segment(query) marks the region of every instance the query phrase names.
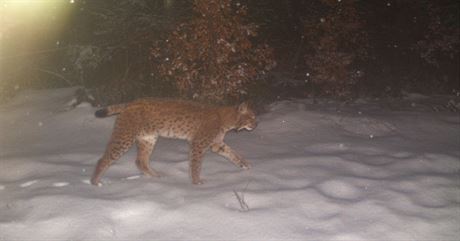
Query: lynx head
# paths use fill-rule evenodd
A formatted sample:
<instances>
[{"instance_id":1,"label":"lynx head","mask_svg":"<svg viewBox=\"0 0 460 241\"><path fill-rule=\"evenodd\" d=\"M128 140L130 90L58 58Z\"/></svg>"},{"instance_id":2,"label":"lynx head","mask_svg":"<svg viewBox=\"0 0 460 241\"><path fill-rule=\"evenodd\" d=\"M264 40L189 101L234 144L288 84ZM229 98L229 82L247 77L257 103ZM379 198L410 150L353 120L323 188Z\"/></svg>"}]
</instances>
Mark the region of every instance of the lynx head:
<instances>
[{"instance_id":1,"label":"lynx head","mask_svg":"<svg viewBox=\"0 0 460 241\"><path fill-rule=\"evenodd\" d=\"M249 106L247 102L242 102L237 108L237 112L238 114L236 128L238 131L244 129L251 131L257 127L256 117L253 111Z\"/></svg>"}]
</instances>

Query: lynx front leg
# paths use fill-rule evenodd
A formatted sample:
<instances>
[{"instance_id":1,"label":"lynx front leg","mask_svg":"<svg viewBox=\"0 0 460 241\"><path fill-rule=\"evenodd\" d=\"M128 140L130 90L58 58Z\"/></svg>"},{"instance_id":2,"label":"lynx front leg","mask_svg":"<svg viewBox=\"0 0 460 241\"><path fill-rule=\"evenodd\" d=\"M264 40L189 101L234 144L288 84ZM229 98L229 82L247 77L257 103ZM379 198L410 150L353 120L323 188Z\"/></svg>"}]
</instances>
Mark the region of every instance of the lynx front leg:
<instances>
[{"instance_id":1,"label":"lynx front leg","mask_svg":"<svg viewBox=\"0 0 460 241\"><path fill-rule=\"evenodd\" d=\"M244 169L250 169L251 167L250 163L243 158L239 155L230 147L226 144L222 142L220 143L216 143L211 146L211 150L216 153L228 159L237 166L238 166Z\"/></svg>"}]
</instances>

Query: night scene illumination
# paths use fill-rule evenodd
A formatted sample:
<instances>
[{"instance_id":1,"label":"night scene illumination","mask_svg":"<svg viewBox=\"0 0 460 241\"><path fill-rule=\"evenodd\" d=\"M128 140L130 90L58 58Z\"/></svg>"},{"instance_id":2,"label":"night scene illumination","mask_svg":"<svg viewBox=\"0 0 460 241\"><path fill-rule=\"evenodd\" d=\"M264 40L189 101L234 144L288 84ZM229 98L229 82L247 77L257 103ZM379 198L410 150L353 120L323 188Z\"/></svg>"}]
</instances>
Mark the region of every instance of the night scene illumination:
<instances>
[{"instance_id":1,"label":"night scene illumination","mask_svg":"<svg viewBox=\"0 0 460 241\"><path fill-rule=\"evenodd\" d=\"M261 240L342 240L365 241L438 240L455 241L460 235L460 82L459 77L460 1L351 0L0 0L0 241L29 240Z\"/></svg>"}]
</instances>

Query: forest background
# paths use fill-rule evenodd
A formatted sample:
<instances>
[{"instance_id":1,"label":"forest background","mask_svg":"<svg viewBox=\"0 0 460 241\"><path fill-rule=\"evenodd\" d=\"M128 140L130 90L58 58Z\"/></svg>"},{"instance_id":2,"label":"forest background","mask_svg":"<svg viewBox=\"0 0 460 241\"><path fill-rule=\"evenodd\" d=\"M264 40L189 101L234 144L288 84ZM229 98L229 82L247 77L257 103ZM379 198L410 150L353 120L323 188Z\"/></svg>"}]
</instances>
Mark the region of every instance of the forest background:
<instances>
[{"instance_id":1,"label":"forest background","mask_svg":"<svg viewBox=\"0 0 460 241\"><path fill-rule=\"evenodd\" d=\"M122 102L145 96L186 98L209 102L231 103L247 99L260 103L286 98L329 97L347 100L363 97L376 97L401 96L410 91L427 95L446 94L459 95L459 9L460 2L453 0L428 1L386 0L311 0L307 1L291 0L193 0L102 0L98 1L72 0L66 3L66 16L61 18L51 6L47 12L48 22L31 26L8 15L11 1L6 1L2 8L0 67L0 101L6 101L22 89L53 88L80 86L76 97L98 105Z\"/></svg>"}]
</instances>

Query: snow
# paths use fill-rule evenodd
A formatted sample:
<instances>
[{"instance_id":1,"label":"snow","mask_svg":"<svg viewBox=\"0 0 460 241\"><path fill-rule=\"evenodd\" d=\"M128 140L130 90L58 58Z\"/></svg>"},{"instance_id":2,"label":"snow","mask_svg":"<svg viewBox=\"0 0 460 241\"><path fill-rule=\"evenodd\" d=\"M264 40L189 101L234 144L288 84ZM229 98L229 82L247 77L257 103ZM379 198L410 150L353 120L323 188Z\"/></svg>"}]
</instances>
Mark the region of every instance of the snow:
<instances>
[{"instance_id":1,"label":"snow","mask_svg":"<svg viewBox=\"0 0 460 241\"><path fill-rule=\"evenodd\" d=\"M258 128L251 132L244 131L227 134L226 142L251 162L253 167L249 171L241 170L219 156L209 152L205 157L202 177L206 180L203 185L195 186L190 183L187 160L188 148L184 140L160 139L151 159L153 167L162 172L162 178L148 178L141 176L134 163L135 149L129 152L110 168L103 178L104 185L97 187L89 185L89 177L109 138L114 118L98 119L92 117L95 109L85 103L70 110L66 103L71 103L74 89L25 91L10 102L0 106L0 241L32 240L304 240L459 240L460 230L460 119L456 112L434 112L423 105L386 104L363 101L347 105L325 101L315 104L308 100L281 101L271 105L268 112L260 115ZM408 100L413 104L418 98Z\"/></svg>"}]
</instances>

